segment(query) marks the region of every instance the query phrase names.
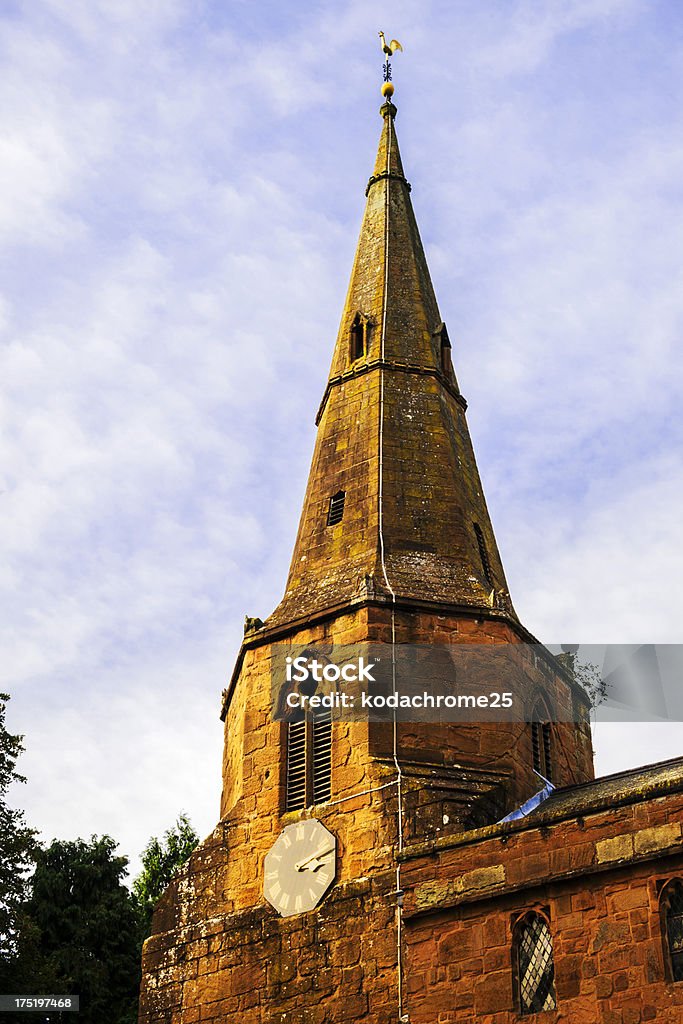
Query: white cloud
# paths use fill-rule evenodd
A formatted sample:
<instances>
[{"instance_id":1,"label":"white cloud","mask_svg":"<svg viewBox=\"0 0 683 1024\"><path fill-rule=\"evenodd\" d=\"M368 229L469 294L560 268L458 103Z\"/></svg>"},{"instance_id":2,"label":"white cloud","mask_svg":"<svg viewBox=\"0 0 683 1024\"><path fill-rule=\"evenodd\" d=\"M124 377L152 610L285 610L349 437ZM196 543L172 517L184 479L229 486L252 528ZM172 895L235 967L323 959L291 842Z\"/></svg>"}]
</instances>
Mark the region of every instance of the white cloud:
<instances>
[{"instance_id":1,"label":"white cloud","mask_svg":"<svg viewBox=\"0 0 683 1024\"><path fill-rule=\"evenodd\" d=\"M550 56L552 49L568 35L607 24L621 25L643 9L642 0L541 0L527 0L507 7L507 17L499 18L496 27L498 31L489 44L475 50L470 59L474 67L501 78L534 71Z\"/></svg>"}]
</instances>

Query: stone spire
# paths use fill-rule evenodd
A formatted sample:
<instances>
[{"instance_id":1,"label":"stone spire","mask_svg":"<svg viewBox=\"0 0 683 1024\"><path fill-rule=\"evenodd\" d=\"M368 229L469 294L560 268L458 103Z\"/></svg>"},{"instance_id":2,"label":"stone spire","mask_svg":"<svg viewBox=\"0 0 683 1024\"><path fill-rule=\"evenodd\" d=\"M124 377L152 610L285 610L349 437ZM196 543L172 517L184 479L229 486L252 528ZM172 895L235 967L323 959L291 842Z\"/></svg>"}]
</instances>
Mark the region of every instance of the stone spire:
<instances>
[{"instance_id":1,"label":"stone spire","mask_svg":"<svg viewBox=\"0 0 683 1024\"><path fill-rule=\"evenodd\" d=\"M374 169L366 189L367 203L330 374L331 378L348 370L349 354L348 340L349 318L359 311L370 318L375 351L368 352L371 357L377 355L384 339L384 359L437 370L440 366L440 341L436 332L441 323L438 308L410 198L411 187L404 174L395 127L396 107L390 102L382 105L383 126Z\"/></svg>"},{"instance_id":2,"label":"stone spire","mask_svg":"<svg viewBox=\"0 0 683 1024\"><path fill-rule=\"evenodd\" d=\"M514 618L465 419L466 402L461 395L451 361L451 345L438 308L410 198L411 187L404 175L394 123L397 108L389 99L381 108L383 124L375 166L366 190L367 202L328 381L317 416L318 434L285 596L266 625L280 625L368 598L446 605Z\"/></svg>"}]
</instances>

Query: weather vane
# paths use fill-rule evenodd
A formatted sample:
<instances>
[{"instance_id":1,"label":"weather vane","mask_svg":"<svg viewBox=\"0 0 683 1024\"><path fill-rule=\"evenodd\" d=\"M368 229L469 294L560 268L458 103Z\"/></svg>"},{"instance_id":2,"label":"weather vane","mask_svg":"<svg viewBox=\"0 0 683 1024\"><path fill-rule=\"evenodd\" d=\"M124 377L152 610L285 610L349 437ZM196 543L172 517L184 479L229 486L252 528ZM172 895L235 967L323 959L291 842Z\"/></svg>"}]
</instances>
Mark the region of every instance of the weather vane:
<instances>
[{"instance_id":1,"label":"weather vane","mask_svg":"<svg viewBox=\"0 0 683 1024\"><path fill-rule=\"evenodd\" d=\"M403 48L400 42L393 38L390 43L386 43L384 32L380 30L379 34L382 50L385 55L385 60L383 68L383 85L381 91L383 96L390 99L394 92L394 86L391 80L392 74L391 64L389 59L395 51L399 50L403 53Z\"/></svg>"}]
</instances>

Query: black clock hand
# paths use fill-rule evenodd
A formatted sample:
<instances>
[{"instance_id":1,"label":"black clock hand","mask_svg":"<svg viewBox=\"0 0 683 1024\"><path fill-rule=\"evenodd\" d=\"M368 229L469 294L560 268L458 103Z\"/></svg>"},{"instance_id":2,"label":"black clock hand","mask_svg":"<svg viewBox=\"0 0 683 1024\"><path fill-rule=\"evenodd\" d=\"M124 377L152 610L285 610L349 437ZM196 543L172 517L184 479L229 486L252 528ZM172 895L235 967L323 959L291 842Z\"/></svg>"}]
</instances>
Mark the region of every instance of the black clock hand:
<instances>
[{"instance_id":1,"label":"black clock hand","mask_svg":"<svg viewBox=\"0 0 683 1024\"><path fill-rule=\"evenodd\" d=\"M320 862L310 869L314 871L318 869L321 865L321 858L334 851L334 847L329 847L329 848L316 851L307 858L296 863L295 867L297 871L301 871L306 870L307 866L314 861Z\"/></svg>"}]
</instances>

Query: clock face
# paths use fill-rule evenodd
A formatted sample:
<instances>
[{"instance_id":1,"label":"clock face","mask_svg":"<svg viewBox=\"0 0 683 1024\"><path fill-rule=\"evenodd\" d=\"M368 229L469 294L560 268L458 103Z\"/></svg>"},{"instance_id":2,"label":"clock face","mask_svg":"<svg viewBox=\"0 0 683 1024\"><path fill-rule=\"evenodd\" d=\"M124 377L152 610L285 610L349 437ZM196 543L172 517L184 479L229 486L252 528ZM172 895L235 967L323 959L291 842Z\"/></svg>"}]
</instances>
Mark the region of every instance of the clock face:
<instances>
[{"instance_id":1,"label":"clock face","mask_svg":"<svg viewBox=\"0 0 683 1024\"><path fill-rule=\"evenodd\" d=\"M283 916L291 916L314 909L330 887L334 879L336 864L336 838L317 820L311 819L286 826L266 856L264 864L264 897Z\"/></svg>"}]
</instances>

